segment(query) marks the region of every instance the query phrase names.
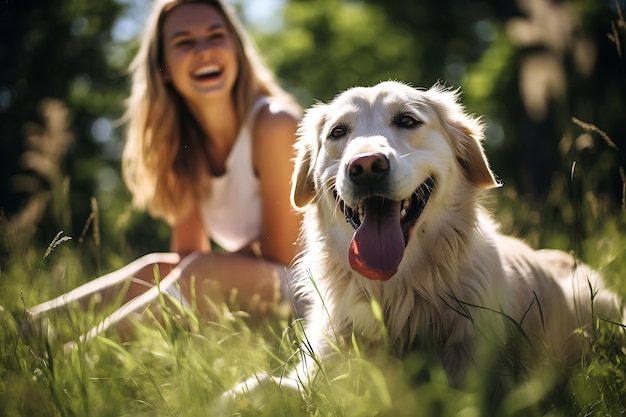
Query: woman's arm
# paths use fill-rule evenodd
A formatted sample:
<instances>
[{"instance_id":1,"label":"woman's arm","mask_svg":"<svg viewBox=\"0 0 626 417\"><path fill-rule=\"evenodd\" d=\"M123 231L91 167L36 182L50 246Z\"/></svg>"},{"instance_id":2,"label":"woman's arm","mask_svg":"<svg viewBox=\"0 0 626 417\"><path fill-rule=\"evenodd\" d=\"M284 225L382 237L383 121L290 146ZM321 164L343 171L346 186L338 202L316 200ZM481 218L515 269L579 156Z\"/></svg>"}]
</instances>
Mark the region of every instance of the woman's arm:
<instances>
[{"instance_id":1,"label":"woman's arm","mask_svg":"<svg viewBox=\"0 0 626 417\"><path fill-rule=\"evenodd\" d=\"M172 227L171 244L171 250L178 253L182 258L193 252L199 252L208 253L211 249L208 236L198 207L194 207L189 214L180 220Z\"/></svg>"},{"instance_id":2,"label":"woman's arm","mask_svg":"<svg viewBox=\"0 0 626 417\"><path fill-rule=\"evenodd\" d=\"M228 300L235 294L236 304L250 312L263 311L282 297L282 281L286 280L284 266L288 266L298 252L296 242L299 232L300 216L290 205L290 180L292 171L293 146L298 119L286 111L274 111L265 107L259 114L253 129L253 160L255 171L259 179L262 202L262 234L260 238L260 250L263 258L255 257L247 248L238 253L228 254L215 253L198 257L182 271L182 278L179 282L184 295L191 300L191 280L186 278L194 277L196 298L199 311L210 311L212 307L205 296L209 295L213 302L221 296ZM192 251L210 252L209 242L200 213L197 209L173 227L172 249L183 256Z\"/></svg>"},{"instance_id":3,"label":"woman's arm","mask_svg":"<svg viewBox=\"0 0 626 417\"><path fill-rule=\"evenodd\" d=\"M262 216L263 228L260 240L262 257L285 265L289 265L299 250L296 244L301 219L299 214L293 209L290 203L290 181L293 169L293 160L294 156L293 147L298 121L296 117L285 109L270 105L260 111L253 129L253 144L254 166L260 182L262 205Z\"/></svg>"}]
</instances>

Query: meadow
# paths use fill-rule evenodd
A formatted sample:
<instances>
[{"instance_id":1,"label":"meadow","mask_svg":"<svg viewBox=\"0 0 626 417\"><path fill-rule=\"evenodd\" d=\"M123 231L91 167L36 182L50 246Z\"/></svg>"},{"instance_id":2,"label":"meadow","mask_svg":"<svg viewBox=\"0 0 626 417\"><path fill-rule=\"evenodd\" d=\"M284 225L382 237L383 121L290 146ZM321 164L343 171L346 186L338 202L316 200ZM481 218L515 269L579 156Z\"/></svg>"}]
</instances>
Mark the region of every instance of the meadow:
<instances>
[{"instance_id":1,"label":"meadow","mask_svg":"<svg viewBox=\"0 0 626 417\"><path fill-rule=\"evenodd\" d=\"M371 356L356 341L323 366L321 374L302 400L270 388L261 398L241 398L233 411L214 407L223 392L254 374L269 373L278 376L288 371L306 350L301 350L302 323L286 313L259 323L233 305L215 303L213 317L199 317L192 311L178 312L164 306L165 316L159 322L148 314L136 323L134 337L124 341L113 330L84 343L78 337L98 323L106 312L69 306L34 324L26 320L25 309L69 290L94 277L120 267L143 254L162 230L134 222L127 199L108 190L91 200L92 215L74 234L64 226L85 213L69 209L69 179L45 176L48 165L65 165L63 149L70 148L72 124L79 127L77 137L85 142L95 119L115 118L125 93L118 73L129 64L117 48L101 47L122 1L73 1L60 8L58 2L4 2L14 14L3 15L7 33L0 51L5 60L21 64L1 66L0 115L10 147L2 148L2 179L12 179L12 161L20 159L23 141L42 145L44 136L54 143L36 151L51 151L43 165L39 159L27 166L53 187L46 218L57 222L41 224L24 215L26 225L51 235L45 240L31 238L0 213L0 417L185 416L352 416L515 417L626 416L626 330L623 325L596 318L593 330L578 335L590 353L570 368L548 360L528 369L520 368L514 345L503 357L511 373L499 376L492 366L495 346L484 346L463 387L452 386L433 354L421 351L399 359L381 353ZM598 66L597 74L587 78L566 67L569 103L558 115L596 106L595 119L609 131L623 131L623 62L626 28L619 1L583 1L573 2L526 2L551 5L528 17L527 28L551 35L532 47L512 45L505 35L509 2L407 2L405 8L383 1L335 2L287 2L289 22L284 29L261 42L262 49L275 57L280 79L295 80L304 102L306 90L327 98L348 85L394 77L427 86L445 76L451 85L462 85L466 62L469 80L466 96L471 110L498 115L512 143L527 139L529 128L519 125L517 67L528 52L549 52L561 60L562 50L550 51L555 39L552 30L539 30L545 22L566 22L559 6L572 5L572 33L562 32L563 44L573 44L585 32L602 55L588 59L584 68ZM515 185L504 180L504 188L490 191L487 203L505 232L527 240L532 246L567 250L602 273L608 285L626 301L626 154L591 126L573 122L592 134L583 136L597 145L577 151L574 138L559 153L566 160L551 182L551 191L541 201L516 193ZM79 163L67 164L81 205L94 192L90 174L118 161L91 146L73 146ZM31 104L65 90L72 92L64 100L74 111L74 120L65 119L65 107L55 105L62 129L51 130L42 119L41 132L30 124L34 115L22 116ZM515 146L501 167L523 163ZM563 134L572 127L568 117L561 117L555 130ZM115 235L132 235L145 246L135 248ZM359 7L365 3L380 5L381 9ZM486 3L495 15L482 15ZM567 59L580 63L573 49ZM608 198L606 183L613 185L613 195ZM374 66L371 56L385 56ZM23 137L27 120L31 136ZM353 69L336 71L352 62ZM322 27L324 37L312 36ZM483 18L474 26L475 15ZM577 165L568 160L575 154Z\"/></svg>"},{"instance_id":2,"label":"meadow","mask_svg":"<svg viewBox=\"0 0 626 417\"><path fill-rule=\"evenodd\" d=\"M92 226L80 240L60 233L44 249L11 235L10 223L2 223L2 240L10 256L0 271L0 390L0 416L199 416L203 415L334 416L617 416L626 414L626 352L623 326L597 319L593 331L579 336L589 345L589 355L570 368L548 361L527 370L516 366L514 355L509 358L516 378L497 378L489 360L494 351L486 346L463 387L452 387L439 363L427 352L418 352L400 359L381 354L368 357L356 342L323 367L322 373L303 401L277 390L270 390L260 399L241 398L235 411L212 408L221 393L253 374L268 372L278 376L287 371L300 356L308 353L299 349L302 338L301 322L287 314L260 322L252 320L234 305L214 304L215 315L210 319L197 317L191 310L181 314L166 307L163 321L157 321L148 314L137 323L134 337L124 342L112 331L85 343L78 341L78 336L97 323L103 313L75 308L64 309L35 324L25 322L24 307L36 304L86 281L84 259L81 254L85 240L98 231ZM624 207L612 207L590 191L574 202L563 189L557 199L532 204L507 187L494 191L488 205L502 223L503 231L525 238L535 247L547 246L581 252L583 260L602 272L609 285L626 300L626 213ZM73 349L63 348L66 341L75 341ZM555 221L553 215L562 219L573 218L574 222ZM103 269L122 266L113 261ZM577 205L583 216L573 216Z\"/></svg>"}]
</instances>

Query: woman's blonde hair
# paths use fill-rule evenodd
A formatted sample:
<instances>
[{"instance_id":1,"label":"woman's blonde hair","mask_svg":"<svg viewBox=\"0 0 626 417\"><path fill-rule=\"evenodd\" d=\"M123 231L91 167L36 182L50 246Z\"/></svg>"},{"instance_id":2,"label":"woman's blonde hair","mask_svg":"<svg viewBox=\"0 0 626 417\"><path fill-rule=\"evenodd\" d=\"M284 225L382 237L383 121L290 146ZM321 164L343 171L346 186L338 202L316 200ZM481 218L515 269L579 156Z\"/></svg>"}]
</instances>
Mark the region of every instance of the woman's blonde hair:
<instances>
[{"instance_id":1,"label":"woman's blonde hair","mask_svg":"<svg viewBox=\"0 0 626 417\"><path fill-rule=\"evenodd\" d=\"M251 107L258 98L264 95L284 98L290 106L298 106L295 102L276 82L271 72L263 63L257 50L233 12L219 0L156 0L143 35L139 50L131 65L132 86L125 117L127 121L127 138L122 157L122 171L125 182L133 196L133 203L137 208L146 209L155 217L162 217L171 225L188 212L207 190L210 169L203 143L205 136L187 108L182 98L171 85L163 80L161 72L163 65L162 31L165 18L168 12L178 5L190 3L203 3L213 7L222 14L235 42L239 71L233 92L238 123L243 123Z\"/></svg>"}]
</instances>

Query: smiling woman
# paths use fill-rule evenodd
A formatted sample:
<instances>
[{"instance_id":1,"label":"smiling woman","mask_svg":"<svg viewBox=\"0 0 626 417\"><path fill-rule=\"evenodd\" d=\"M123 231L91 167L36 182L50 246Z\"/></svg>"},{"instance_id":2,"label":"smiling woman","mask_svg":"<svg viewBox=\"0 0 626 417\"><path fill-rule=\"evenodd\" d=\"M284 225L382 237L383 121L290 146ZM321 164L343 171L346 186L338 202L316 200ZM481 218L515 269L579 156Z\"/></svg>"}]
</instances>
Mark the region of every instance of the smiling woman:
<instances>
[{"instance_id":1,"label":"smiling woman","mask_svg":"<svg viewBox=\"0 0 626 417\"><path fill-rule=\"evenodd\" d=\"M132 65L132 90L127 105L127 139L123 155L123 174L136 206L171 224L171 254L151 254L56 299L31 308L31 314L37 316L75 300L85 305L97 294L101 305L120 296L122 289L128 287L121 297L126 305L87 335L93 336L107 327L126 318L130 312L144 311L160 293L153 285L155 267L162 278L160 288L186 307L193 294L200 314L209 314L213 301L230 298L234 293L236 306L249 310L268 311L285 297L287 286L285 269L297 252L296 240L301 218L290 206L289 198L295 130L300 116L299 106L275 81L235 16L227 6L216 0L157 0L147 23L140 49Z\"/></svg>"},{"instance_id":2,"label":"smiling woman","mask_svg":"<svg viewBox=\"0 0 626 417\"><path fill-rule=\"evenodd\" d=\"M173 8L163 26L163 54L165 69L163 78L172 84L177 91L185 98L192 113L200 120L205 119L200 115L206 111L211 114L222 115L208 110L216 95L228 95L227 100L231 100L230 93L234 85L238 71L238 65L234 40L227 27L221 14L216 10L205 5L192 3L185 7Z\"/></svg>"}]
</instances>

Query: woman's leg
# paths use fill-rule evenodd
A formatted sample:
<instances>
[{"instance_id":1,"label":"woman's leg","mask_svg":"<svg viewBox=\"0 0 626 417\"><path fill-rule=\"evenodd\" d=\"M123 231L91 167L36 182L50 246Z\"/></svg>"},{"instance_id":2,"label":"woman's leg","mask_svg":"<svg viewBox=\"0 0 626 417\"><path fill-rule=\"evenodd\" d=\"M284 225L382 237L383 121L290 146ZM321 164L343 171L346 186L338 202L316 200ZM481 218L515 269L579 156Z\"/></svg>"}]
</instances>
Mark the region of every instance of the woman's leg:
<instances>
[{"instance_id":1,"label":"woman's leg","mask_svg":"<svg viewBox=\"0 0 626 417\"><path fill-rule=\"evenodd\" d=\"M99 295L105 303L119 296L119 292L129 280L136 278L129 287L127 293L123 298L123 302L133 298L142 293L152 286L150 282L154 280L154 266L157 265L163 276L166 272L180 261L179 255L175 253L152 253L142 257L117 270L97 278L60 296L48 301L27 309L27 313L34 318L59 308L68 306L72 302L79 302L84 307L94 295Z\"/></svg>"},{"instance_id":2,"label":"woman's leg","mask_svg":"<svg viewBox=\"0 0 626 417\"><path fill-rule=\"evenodd\" d=\"M189 303L178 290L176 285L187 269L203 255L199 253L192 253L186 257L164 277L160 280L158 285L152 285L140 294L132 298L118 309L108 316L99 324L80 337L80 341L86 341L92 339L113 326L119 327L121 323L125 328L124 323L132 314L138 313L142 313L163 294L167 294L171 298L175 299L183 308L191 308Z\"/></svg>"},{"instance_id":3,"label":"woman's leg","mask_svg":"<svg viewBox=\"0 0 626 417\"><path fill-rule=\"evenodd\" d=\"M145 278L140 282L145 286L134 285L120 308L111 313L100 323L81 336L80 341L90 340L110 328L115 327L123 338L127 336L132 327L129 319L143 313L151 306L159 307L156 302L162 294L170 306L190 308L189 300L195 301L198 312L202 315L210 315L214 312L212 306L214 302L233 301L253 316L277 313L276 308L281 306L285 300L282 282L286 282L286 270L284 266L252 256L240 254L214 254L192 253L183 259L166 275L161 268L161 278L158 287ZM72 342L65 347L72 347Z\"/></svg>"}]
</instances>

